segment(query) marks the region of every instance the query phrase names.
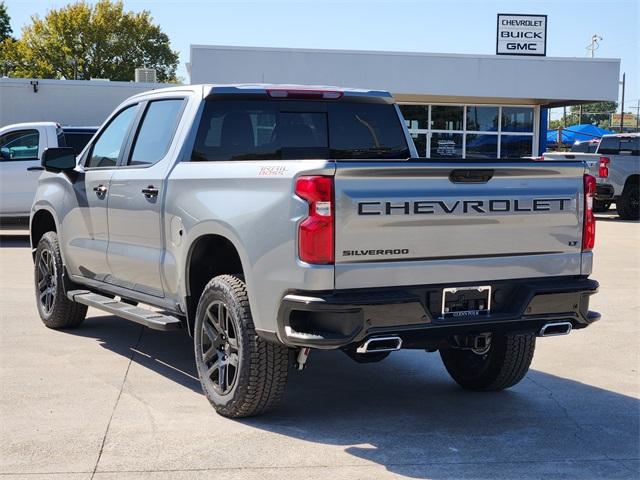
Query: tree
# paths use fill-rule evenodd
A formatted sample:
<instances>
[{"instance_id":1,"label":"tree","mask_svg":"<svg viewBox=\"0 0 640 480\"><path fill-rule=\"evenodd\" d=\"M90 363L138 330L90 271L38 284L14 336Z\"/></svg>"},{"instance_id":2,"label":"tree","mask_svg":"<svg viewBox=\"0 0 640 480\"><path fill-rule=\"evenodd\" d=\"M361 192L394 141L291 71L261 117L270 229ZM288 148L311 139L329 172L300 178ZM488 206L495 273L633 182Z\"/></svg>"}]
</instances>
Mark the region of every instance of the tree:
<instances>
[{"instance_id":1,"label":"tree","mask_svg":"<svg viewBox=\"0 0 640 480\"><path fill-rule=\"evenodd\" d=\"M617 108L617 102L597 102L599 103L582 104L582 116L580 116L580 105L571 106L566 116L566 126L581 124L591 124L599 126L603 128L610 128L610 123L611 113L615 112ZM564 114L560 119L550 121L549 129L556 129L565 125L565 119Z\"/></svg>"},{"instance_id":2,"label":"tree","mask_svg":"<svg viewBox=\"0 0 640 480\"><path fill-rule=\"evenodd\" d=\"M43 19L33 15L30 24L23 28L21 38L5 54L5 62L11 65L10 75L24 77L80 79L103 78L118 81L129 81L134 79L135 67L146 67L156 69L158 81L174 81L179 54L171 49L168 37L157 25L153 24L150 12L145 10L139 13L125 12L122 1L100 0L91 6L82 0L57 10L50 10Z\"/></svg>"},{"instance_id":3,"label":"tree","mask_svg":"<svg viewBox=\"0 0 640 480\"><path fill-rule=\"evenodd\" d=\"M586 104L582 105L582 110L580 108L580 106L573 106L569 109L571 113L569 117L574 118L576 124L590 124L609 127L611 113L615 112L617 108L617 102L597 102L599 103ZM581 117L580 115L580 111L583 111Z\"/></svg>"},{"instance_id":4,"label":"tree","mask_svg":"<svg viewBox=\"0 0 640 480\"><path fill-rule=\"evenodd\" d=\"M8 14L4 1L0 1L0 43L6 39L11 38L12 30L10 23L10 17Z\"/></svg>"}]
</instances>

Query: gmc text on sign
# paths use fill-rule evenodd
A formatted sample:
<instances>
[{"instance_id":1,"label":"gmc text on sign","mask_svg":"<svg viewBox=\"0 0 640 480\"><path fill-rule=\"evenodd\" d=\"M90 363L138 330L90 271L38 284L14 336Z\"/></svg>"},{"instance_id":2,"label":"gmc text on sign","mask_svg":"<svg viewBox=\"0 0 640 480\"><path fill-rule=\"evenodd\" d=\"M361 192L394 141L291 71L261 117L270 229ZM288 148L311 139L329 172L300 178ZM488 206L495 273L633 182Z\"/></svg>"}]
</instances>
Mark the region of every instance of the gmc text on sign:
<instances>
[{"instance_id":1,"label":"gmc text on sign","mask_svg":"<svg viewBox=\"0 0 640 480\"><path fill-rule=\"evenodd\" d=\"M496 55L515 55L546 56L546 41L547 19L547 15L509 14L498 14L497 23Z\"/></svg>"}]
</instances>

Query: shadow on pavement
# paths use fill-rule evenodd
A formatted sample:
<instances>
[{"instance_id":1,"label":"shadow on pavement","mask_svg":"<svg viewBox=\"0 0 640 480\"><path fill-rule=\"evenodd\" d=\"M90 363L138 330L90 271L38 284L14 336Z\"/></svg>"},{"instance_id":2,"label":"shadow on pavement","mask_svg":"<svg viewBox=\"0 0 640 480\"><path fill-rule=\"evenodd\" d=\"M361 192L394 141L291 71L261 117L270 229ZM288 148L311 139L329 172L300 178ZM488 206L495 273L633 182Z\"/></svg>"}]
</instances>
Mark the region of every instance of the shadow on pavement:
<instances>
[{"instance_id":1,"label":"shadow on pavement","mask_svg":"<svg viewBox=\"0 0 640 480\"><path fill-rule=\"evenodd\" d=\"M357 365L340 352L314 352L310 358L309 367L302 374L292 371L284 400L277 410L263 416L238 421L255 428L312 443L340 446L354 457L382 465L390 472L415 478L492 478L492 472L502 478L639 478L638 460L640 448L639 399L534 370L516 387L508 391L491 393L471 393L458 388L446 375L437 354L428 354L418 351L402 351L377 364ZM200 394L201 390L194 365L191 340L184 332L162 333L145 329L132 360ZM111 316L91 318L73 334L97 339L103 347L129 358L141 327Z\"/></svg>"},{"instance_id":2,"label":"shadow on pavement","mask_svg":"<svg viewBox=\"0 0 640 480\"><path fill-rule=\"evenodd\" d=\"M24 234L14 234L8 235L4 234L0 234L0 248L30 248L30 238L28 232Z\"/></svg>"}]
</instances>

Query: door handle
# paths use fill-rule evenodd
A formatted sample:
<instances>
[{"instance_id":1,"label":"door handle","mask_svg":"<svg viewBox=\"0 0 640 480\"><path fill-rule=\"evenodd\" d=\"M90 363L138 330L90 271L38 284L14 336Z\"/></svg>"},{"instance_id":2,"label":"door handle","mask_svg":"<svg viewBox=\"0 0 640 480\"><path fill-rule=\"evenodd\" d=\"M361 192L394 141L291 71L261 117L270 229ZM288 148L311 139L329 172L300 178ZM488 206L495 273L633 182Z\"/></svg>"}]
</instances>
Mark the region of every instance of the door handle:
<instances>
[{"instance_id":1,"label":"door handle","mask_svg":"<svg viewBox=\"0 0 640 480\"><path fill-rule=\"evenodd\" d=\"M146 198L150 198L157 197L159 193L159 190L155 187L153 185L149 185L148 187L141 190L144 195Z\"/></svg>"},{"instance_id":2,"label":"door handle","mask_svg":"<svg viewBox=\"0 0 640 480\"><path fill-rule=\"evenodd\" d=\"M93 190L98 196L102 196L106 194L108 190L107 187L102 184L99 185L93 188Z\"/></svg>"},{"instance_id":3,"label":"door handle","mask_svg":"<svg viewBox=\"0 0 640 480\"><path fill-rule=\"evenodd\" d=\"M44 170L44 167L40 166L32 166L25 169L28 171L40 171Z\"/></svg>"}]
</instances>

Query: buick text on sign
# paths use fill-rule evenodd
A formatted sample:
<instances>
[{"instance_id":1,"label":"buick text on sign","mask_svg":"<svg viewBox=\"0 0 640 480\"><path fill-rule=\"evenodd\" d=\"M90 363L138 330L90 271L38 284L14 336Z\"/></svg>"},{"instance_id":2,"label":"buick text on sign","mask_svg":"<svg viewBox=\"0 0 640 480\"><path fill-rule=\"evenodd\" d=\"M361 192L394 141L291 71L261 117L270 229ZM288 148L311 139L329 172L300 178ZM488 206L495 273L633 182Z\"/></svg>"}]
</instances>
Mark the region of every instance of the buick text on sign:
<instances>
[{"instance_id":1,"label":"buick text on sign","mask_svg":"<svg viewBox=\"0 0 640 480\"><path fill-rule=\"evenodd\" d=\"M498 14L497 31L496 54L501 55L519 55L542 56L546 55L546 41L547 19L547 15L504 14Z\"/></svg>"}]
</instances>

